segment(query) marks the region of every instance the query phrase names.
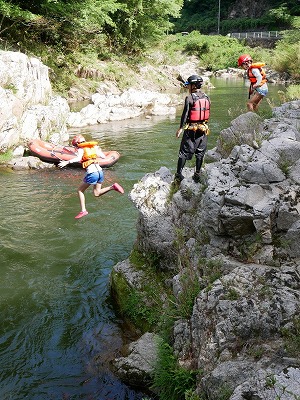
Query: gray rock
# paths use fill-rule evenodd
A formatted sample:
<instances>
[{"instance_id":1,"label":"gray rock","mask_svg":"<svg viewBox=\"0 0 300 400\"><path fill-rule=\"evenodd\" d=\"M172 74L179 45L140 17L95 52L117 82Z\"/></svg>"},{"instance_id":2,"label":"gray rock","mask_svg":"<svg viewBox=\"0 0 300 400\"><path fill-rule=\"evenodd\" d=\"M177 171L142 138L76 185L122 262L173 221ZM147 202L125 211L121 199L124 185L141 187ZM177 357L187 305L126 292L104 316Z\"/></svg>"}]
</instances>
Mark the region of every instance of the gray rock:
<instances>
[{"instance_id":1,"label":"gray rock","mask_svg":"<svg viewBox=\"0 0 300 400\"><path fill-rule=\"evenodd\" d=\"M43 64L37 59L18 52L0 51L0 129L0 151L4 152L11 148L20 144L25 145L31 139L39 137L43 139L48 139L51 135L55 133L59 135L60 143L68 139L66 127L66 121L70 110L66 99L58 97L53 97L52 90L48 74L48 67Z\"/></svg>"},{"instance_id":2,"label":"gray rock","mask_svg":"<svg viewBox=\"0 0 300 400\"><path fill-rule=\"evenodd\" d=\"M119 357L114 359L113 364L113 368L117 376L125 382L133 386L141 387L145 386L149 386L152 380L155 364L157 361L158 344L160 339L157 335L147 332L136 341L129 344L128 349L125 353L129 353L124 357Z\"/></svg>"}]
</instances>

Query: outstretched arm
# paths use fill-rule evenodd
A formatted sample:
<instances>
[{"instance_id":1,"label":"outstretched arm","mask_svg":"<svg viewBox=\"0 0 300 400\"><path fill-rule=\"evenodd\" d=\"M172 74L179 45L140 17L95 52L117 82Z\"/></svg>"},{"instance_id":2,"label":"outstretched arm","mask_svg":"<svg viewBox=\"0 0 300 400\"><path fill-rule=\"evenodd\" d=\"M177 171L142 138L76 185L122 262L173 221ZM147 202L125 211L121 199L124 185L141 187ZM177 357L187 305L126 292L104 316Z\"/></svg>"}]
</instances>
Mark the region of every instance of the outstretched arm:
<instances>
[{"instance_id":1,"label":"outstretched arm","mask_svg":"<svg viewBox=\"0 0 300 400\"><path fill-rule=\"evenodd\" d=\"M62 168L69 164L77 162L81 162L82 157L83 153L83 151L82 149L78 149L78 151L77 156L74 157L69 160L63 161L62 161L57 165L61 168Z\"/></svg>"}]
</instances>

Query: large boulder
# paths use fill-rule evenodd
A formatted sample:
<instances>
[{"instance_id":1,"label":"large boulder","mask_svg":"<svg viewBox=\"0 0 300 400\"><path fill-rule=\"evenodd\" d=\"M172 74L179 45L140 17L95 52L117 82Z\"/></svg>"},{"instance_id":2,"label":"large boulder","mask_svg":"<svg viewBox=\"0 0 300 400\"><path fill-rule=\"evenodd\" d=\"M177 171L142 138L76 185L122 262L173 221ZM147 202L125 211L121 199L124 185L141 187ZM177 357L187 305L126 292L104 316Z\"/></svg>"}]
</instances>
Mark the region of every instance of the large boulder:
<instances>
[{"instance_id":1,"label":"large boulder","mask_svg":"<svg viewBox=\"0 0 300 400\"><path fill-rule=\"evenodd\" d=\"M124 356L118 357L112 362L113 368L118 377L132 386L141 387L147 387L152 381L155 365L157 359L159 340L160 340L158 336L152 333L147 332L136 341L129 344L128 348L124 350Z\"/></svg>"}]
</instances>

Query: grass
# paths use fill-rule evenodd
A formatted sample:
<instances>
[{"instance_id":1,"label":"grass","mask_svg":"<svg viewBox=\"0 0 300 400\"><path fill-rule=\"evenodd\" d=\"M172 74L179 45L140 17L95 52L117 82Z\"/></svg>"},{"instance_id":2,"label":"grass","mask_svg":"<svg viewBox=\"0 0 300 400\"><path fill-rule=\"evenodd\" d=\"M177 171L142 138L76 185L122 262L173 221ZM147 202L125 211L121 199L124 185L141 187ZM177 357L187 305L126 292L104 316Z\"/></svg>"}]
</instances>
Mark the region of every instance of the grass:
<instances>
[{"instance_id":1,"label":"grass","mask_svg":"<svg viewBox=\"0 0 300 400\"><path fill-rule=\"evenodd\" d=\"M8 150L8 151L4 153L0 153L0 164L5 164L10 161L13 157L12 150Z\"/></svg>"},{"instance_id":2,"label":"grass","mask_svg":"<svg viewBox=\"0 0 300 400\"><path fill-rule=\"evenodd\" d=\"M292 322L291 326L282 329L282 334L284 341L285 348L289 355L291 356L298 357L298 356L300 352L300 317L295 317L293 321Z\"/></svg>"},{"instance_id":3,"label":"grass","mask_svg":"<svg viewBox=\"0 0 300 400\"><path fill-rule=\"evenodd\" d=\"M191 392L191 389L195 388L196 384L196 375L202 371L190 371L180 367L175 356L174 356L172 347L164 342L159 343L158 360L155 370L152 390L153 389L159 393L159 400L180 400L184 398L186 392Z\"/></svg>"}]
</instances>

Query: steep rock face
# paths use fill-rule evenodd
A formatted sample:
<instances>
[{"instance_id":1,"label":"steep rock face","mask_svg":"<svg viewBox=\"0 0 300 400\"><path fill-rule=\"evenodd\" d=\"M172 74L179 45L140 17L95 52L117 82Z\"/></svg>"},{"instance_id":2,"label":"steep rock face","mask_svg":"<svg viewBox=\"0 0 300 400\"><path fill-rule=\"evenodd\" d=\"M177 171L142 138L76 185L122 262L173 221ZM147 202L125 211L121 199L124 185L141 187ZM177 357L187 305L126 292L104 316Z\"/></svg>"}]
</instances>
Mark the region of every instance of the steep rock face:
<instances>
[{"instance_id":1,"label":"steep rock face","mask_svg":"<svg viewBox=\"0 0 300 400\"><path fill-rule=\"evenodd\" d=\"M186 290L183 278L192 274L192 281L198 281L200 290L195 300L191 316L185 319L178 318L174 325L174 351L183 367L203 370L198 380L197 393L205 393L208 399L218 399L225 390L231 394L230 400L255 399L274 399L277 393L291 399L300 394L299 348L295 345L300 317L300 253L299 249L300 227L300 201L299 178L300 135L299 131L300 101L294 101L274 110L274 118L262 121L254 113L246 113L234 120L229 128L221 132L218 145L206 155L211 162L203 167L201 184L195 184L191 178L193 170L184 169L185 178L177 188L172 184L173 176L167 168L163 167L154 174L148 174L133 187L130 197L140 211L136 248L144 254L158 254L156 268L173 273L172 285L174 296L178 300ZM286 391L288 386L293 392Z\"/></svg>"},{"instance_id":2,"label":"steep rock face","mask_svg":"<svg viewBox=\"0 0 300 400\"><path fill-rule=\"evenodd\" d=\"M0 151L4 151L20 143L26 144L29 139L40 137L48 140L50 135L55 133L59 142L68 138L66 134L66 120L69 113L69 107L66 100L62 98L52 96L52 91L48 73L48 68L37 59L28 57L24 54L16 52L12 52L0 51Z\"/></svg>"},{"instance_id":3,"label":"steep rock face","mask_svg":"<svg viewBox=\"0 0 300 400\"><path fill-rule=\"evenodd\" d=\"M253 118L258 119L254 113L245 113L233 121L231 127L221 132L217 147L206 156L217 161L207 164L202 172L202 184L196 184L191 180L192 170L183 170L186 177L182 182L178 191L168 200L172 173L163 167L154 174L147 174L133 189L130 196L141 212L139 217L138 244L142 250L152 250L169 256L173 251L170 245L176 237L176 229L180 229L185 238L192 237L200 243L202 256L210 257L220 253L255 262L277 265L286 260L295 260L299 259L298 239L295 233L299 228L300 197L299 184L300 135L298 127L299 101L290 103L289 113L293 110L295 118L274 118L253 124ZM222 154L230 152L228 158L222 158ZM278 244L281 239L285 246ZM231 151L227 144L231 143ZM242 249L247 243L247 249Z\"/></svg>"},{"instance_id":4,"label":"steep rock face","mask_svg":"<svg viewBox=\"0 0 300 400\"><path fill-rule=\"evenodd\" d=\"M52 92L51 86L48 74L48 68L44 65L36 58L28 57L22 53L6 51L0 51L0 76L1 86L8 89L12 89L15 95L18 99L22 100L23 104L28 106L33 104L44 103L51 96Z\"/></svg>"},{"instance_id":5,"label":"steep rock face","mask_svg":"<svg viewBox=\"0 0 300 400\"><path fill-rule=\"evenodd\" d=\"M239 0L234 3L230 8L228 17L231 18L255 18L260 17L270 8L271 8L270 2L268 0L264 0L259 2L251 2L244 0Z\"/></svg>"}]
</instances>

